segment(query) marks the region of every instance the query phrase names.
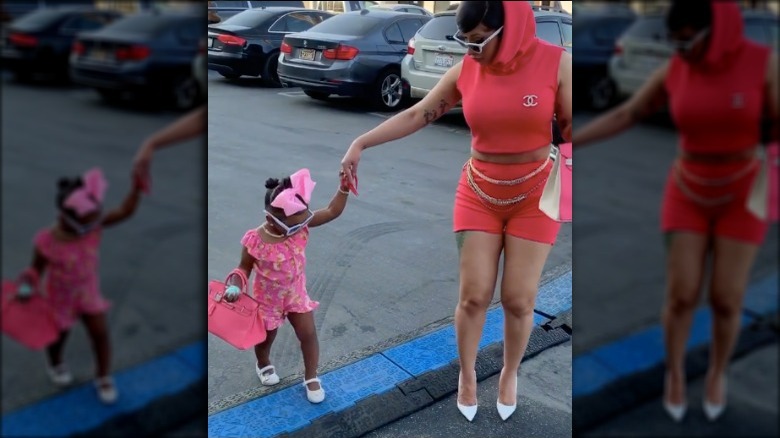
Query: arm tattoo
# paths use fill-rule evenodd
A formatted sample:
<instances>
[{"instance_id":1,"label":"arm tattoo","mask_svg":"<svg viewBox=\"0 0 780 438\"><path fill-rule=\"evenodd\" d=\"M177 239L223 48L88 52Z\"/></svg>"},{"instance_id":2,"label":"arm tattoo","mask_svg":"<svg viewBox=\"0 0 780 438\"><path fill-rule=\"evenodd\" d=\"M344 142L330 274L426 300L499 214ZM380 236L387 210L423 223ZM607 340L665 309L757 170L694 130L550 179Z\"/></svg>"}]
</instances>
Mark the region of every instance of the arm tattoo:
<instances>
[{"instance_id":1,"label":"arm tattoo","mask_svg":"<svg viewBox=\"0 0 780 438\"><path fill-rule=\"evenodd\" d=\"M445 114L449 107L449 105L445 99L441 99L436 109L426 109L424 112L425 125L429 124L433 122Z\"/></svg>"}]
</instances>

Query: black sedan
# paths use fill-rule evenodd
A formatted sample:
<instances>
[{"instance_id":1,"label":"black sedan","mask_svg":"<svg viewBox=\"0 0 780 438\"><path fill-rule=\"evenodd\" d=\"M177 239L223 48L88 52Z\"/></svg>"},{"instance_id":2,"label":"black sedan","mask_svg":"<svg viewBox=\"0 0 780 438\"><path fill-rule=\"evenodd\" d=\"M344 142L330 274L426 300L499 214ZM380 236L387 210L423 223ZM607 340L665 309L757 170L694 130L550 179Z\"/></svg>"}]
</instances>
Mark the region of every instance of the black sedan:
<instances>
[{"instance_id":1,"label":"black sedan","mask_svg":"<svg viewBox=\"0 0 780 438\"><path fill-rule=\"evenodd\" d=\"M430 17L415 14L368 9L338 15L304 32L286 36L282 45L282 55L279 59L278 74L283 85L300 87L309 96L316 99L325 99L332 94L366 98L381 110L394 110L400 108L406 97L401 80L401 62L406 53L409 40L413 38L418 29L429 21Z\"/></svg>"},{"instance_id":2,"label":"black sedan","mask_svg":"<svg viewBox=\"0 0 780 438\"><path fill-rule=\"evenodd\" d=\"M62 79L68 78L68 61L72 43L78 32L100 29L121 16L118 12L100 10L84 7L42 9L28 13L9 24L2 52L2 60L3 66L13 72L17 79L26 80L36 73L53 74Z\"/></svg>"},{"instance_id":3,"label":"black sedan","mask_svg":"<svg viewBox=\"0 0 780 438\"><path fill-rule=\"evenodd\" d=\"M208 67L229 79L235 79L244 76L260 76L265 84L272 86L281 86L277 74L277 64L283 37L291 33L304 31L332 17L331 13L300 8L273 7L246 10L218 24L209 26L208 39Z\"/></svg>"},{"instance_id":4,"label":"black sedan","mask_svg":"<svg viewBox=\"0 0 780 438\"><path fill-rule=\"evenodd\" d=\"M105 99L114 100L128 94L166 100L169 105L181 110L188 109L199 103L204 97L192 72L192 64L198 53L199 45L206 37L203 24L206 20L206 9L199 10L154 10L133 15L120 20L98 31L80 34L73 46L71 58L71 75L74 82L95 88Z\"/></svg>"}]
</instances>

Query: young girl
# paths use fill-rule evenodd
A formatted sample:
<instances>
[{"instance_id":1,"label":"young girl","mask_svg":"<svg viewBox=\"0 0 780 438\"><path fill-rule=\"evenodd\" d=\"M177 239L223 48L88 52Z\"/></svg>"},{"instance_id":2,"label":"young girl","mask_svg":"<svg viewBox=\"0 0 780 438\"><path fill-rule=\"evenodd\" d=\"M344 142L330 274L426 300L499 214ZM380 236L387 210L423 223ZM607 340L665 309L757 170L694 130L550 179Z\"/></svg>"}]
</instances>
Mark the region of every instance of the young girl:
<instances>
[{"instance_id":1,"label":"young girl","mask_svg":"<svg viewBox=\"0 0 780 438\"><path fill-rule=\"evenodd\" d=\"M47 372L54 383L62 386L70 384L73 379L63 360L63 349L70 329L80 316L88 332L96 358L97 371L95 385L100 400L105 403L112 403L117 399L118 393L110 373L110 345L105 313L111 305L101 294L99 286L98 260L102 229L119 223L130 217L136 210L140 197L140 186L135 182L123 203L116 209L104 213L102 202L107 184L100 169L95 168L74 179L60 178L56 203L59 213L56 223L38 232L34 239L34 254L32 264L22 275L23 286L20 290L20 298L38 289L39 279L46 273L42 288L55 313L55 319L61 330L60 338L47 349Z\"/></svg>"},{"instance_id":2,"label":"young girl","mask_svg":"<svg viewBox=\"0 0 780 438\"><path fill-rule=\"evenodd\" d=\"M253 290L255 299L259 301L267 332L267 339L255 347L257 375L263 385L275 385L280 381L270 361L270 350L278 329L288 317L301 344L305 369L304 386L310 403L321 403L326 396L317 377L319 348L313 313L320 303L311 300L307 294L305 270L306 263L305 250L309 237L309 229L327 223L340 216L346 205L348 194L348 186L342 172L340 186L327 208L312 211L309 206L311 194L315 184L311 179L308 169L302 169L283 180L271 179L266 180L265 209L265 222L257 228L247 231L241 241L243 248L239 267L248 277L253 269L256 274ZM239 276L233 275L228 278L225 299L229 301L237 300L240 293L241 280Z\"/></svg>"}]
</instances>

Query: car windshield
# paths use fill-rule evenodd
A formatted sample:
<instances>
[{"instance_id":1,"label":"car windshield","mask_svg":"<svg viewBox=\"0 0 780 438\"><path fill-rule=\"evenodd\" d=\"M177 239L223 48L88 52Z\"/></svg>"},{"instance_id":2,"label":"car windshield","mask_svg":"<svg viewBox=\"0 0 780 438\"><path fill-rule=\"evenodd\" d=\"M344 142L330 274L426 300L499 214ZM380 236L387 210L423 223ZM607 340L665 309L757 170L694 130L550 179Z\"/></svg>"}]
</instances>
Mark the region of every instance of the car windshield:
<instances>
[{"instance_id":1,"label":"car windshield","mask_svg":"<svg viewBox=\"0 0 780 438\"><path fill-rule=\"evenodd\" d=\"M443 16L435 17L422 27L419 32L420 36L427 39L443 41L446 40L452 40L451 38L457 31L457 26L455 18L455 15L445 15Z\"/></svg>"},{"instance_id":2,"label":"car windshield","mask_svg":"<svg viewBox=\"0 0 780 438\"><path fill-rule=\"evenodd\" d=\"M256 27L267 20L274 15L270 12L262 10L246 10L230 17L224 20L221 24L227 24L252 28Z\"/></svg>"},{"instance_id":3,"label":"car windshield","mask_svg":"<svg viewBox=\"0 0 780 438\"><path fill-rule=\"evenodd\" d=\"M176 17L149 13L141 13L124 18L103 29L108 32L115 32L131 34L152 35L157 35L171 28L173 23L176 21Z\"/></svg>"},{"instance_id":4,"label":"car windshield","mask_svg":"<svg viewBox=\"0 0 780 438\"><path fill-rule=\"evenodd\" d=\"M355 14L341 14L328 19L308 30L314 32L332 34L358 36L362 36L367 34L380 23L384 21L383 19Z\"/></svg>"},{"instance_id":5,"label":"car windshield","mask_svg":"<svg viewBox=\"0 0 780 438\"><path fill-rule=\"evenodd\" d=\"M14 27L29 29L43 29L53 24L65 16L63 12L61 11L49 9L43 9L38 11L32 12L21 17L12 23Z\"/></svg>"}]
</instances>

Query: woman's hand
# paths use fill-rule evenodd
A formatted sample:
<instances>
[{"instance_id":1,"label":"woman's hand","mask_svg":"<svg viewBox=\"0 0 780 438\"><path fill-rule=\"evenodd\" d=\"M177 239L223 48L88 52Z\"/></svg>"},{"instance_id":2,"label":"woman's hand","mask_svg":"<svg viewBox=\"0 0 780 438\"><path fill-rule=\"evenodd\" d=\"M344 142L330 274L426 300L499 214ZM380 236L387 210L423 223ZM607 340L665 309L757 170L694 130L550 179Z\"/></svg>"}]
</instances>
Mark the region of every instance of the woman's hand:
<instances>
[{"instance_id":1,"label":"woman's hand","mask_svg":"<svg viewBox=\"0 0 780 438\"><path fill-rule=\"evenodd\" d=\"M139 149L134 159L132 172L133 176L134 185L138 185L144 193L149 193L151 186L151 179L150 170L151 162L154 151L154 145L146 141Z\"/></svg>"},{"instance_id":2,"label":"woman's hand","mask_svg":"<svg viewBox=\"0 0 780 438\"><path fill-rule=\"evenodd\" d=\"M363 148L360 145L353 142L346 153L341 162L342 170L347 181L353 187L357 187L357 170Z\"/></svg>"}]
</instances>

